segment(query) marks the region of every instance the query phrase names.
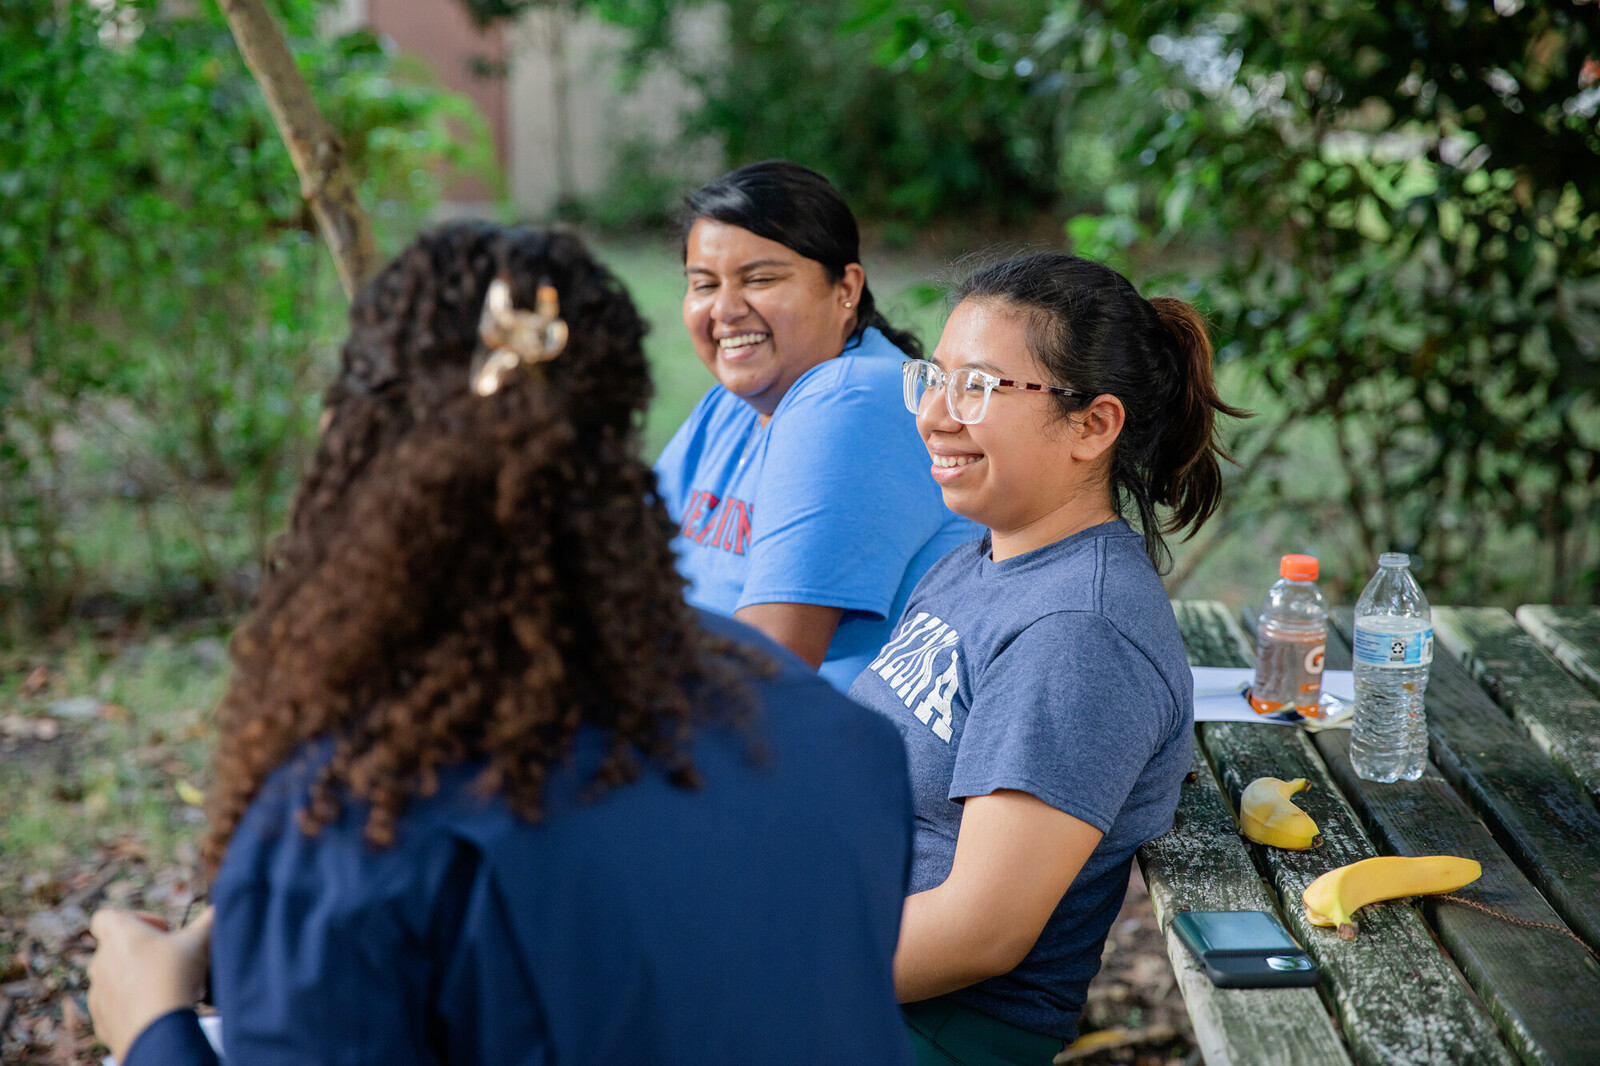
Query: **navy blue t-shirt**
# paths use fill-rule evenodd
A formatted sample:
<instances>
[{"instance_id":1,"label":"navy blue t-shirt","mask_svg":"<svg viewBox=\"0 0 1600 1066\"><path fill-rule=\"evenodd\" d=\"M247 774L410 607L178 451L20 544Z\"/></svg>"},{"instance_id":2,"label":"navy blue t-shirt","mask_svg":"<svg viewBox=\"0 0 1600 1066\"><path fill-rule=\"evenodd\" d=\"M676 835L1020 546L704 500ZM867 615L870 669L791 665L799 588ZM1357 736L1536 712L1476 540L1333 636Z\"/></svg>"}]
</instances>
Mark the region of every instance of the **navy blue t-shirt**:
<instances>
[{"instance_id":1,"label":"navy blue t-shirt","mask_svg":"<svg viewBox=\"0 0 1600 1066\"><path fill-rule=\"evenodd\" d=\"M438 792L407 807L390 849L363 844L364 809L352 807L314 838L300 833L293 819L326 745L275 773L241 822L214 887L213 977L229 1066L272 1063L417 1064L813 1063L836 1062L911 1063L910 1050L893 992L892 964L909 863L910 803L903 746L892 729L836 692L796 658L737 623L705 616L707 628L758 644L783 664L781 676L753 685L759 708L754 725L766 754L752 761L748 737L727 728L701 727L691 753L705 783L696 792L675 788L655 769L589 803L577 797L607 742L600 731L581 733L574 764L552 775L542 822L528 824L474 791L472 766L445 773ZM125 1066L213 1062L191 1011L168 1014L138 1037Z\"/></svg>"},{"instance_id":2,"label":"navy blue t-shirt","mask_svg":"<svg viewBox=\"0 0 1600 1066\"><path fill-rule=\"evenodd\" d=\"M1140 845L1170 829L1192 748L1192 679L1172 608L1139 535L1118 519L1000 563L990 559L988 538L958 548L934 565L915 590L893 636L851 688L851 696L888 717L900 728L909 753L916 823L911 892L936 888L950 876L965 798L1005 789L1022 791L1101 830L1103 836L1023 962L1007 974L949 994L951 998L1031 1031L1073 1040L1090 979L1098 970L1105 937L1124 897L1133 854Z\"/></svg>"}]
</instances>

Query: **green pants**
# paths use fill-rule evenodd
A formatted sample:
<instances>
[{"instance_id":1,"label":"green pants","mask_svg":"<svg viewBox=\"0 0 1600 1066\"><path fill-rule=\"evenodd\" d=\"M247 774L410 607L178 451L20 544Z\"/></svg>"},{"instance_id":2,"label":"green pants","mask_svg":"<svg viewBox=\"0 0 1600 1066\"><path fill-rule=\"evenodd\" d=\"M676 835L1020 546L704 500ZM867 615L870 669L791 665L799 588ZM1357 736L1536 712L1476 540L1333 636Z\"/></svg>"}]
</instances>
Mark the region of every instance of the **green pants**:
<instances>
[{"instance_id":1,"label":"green pants","mask_svg":"<svg viewBox=\"0 0 1600 1066\"><path fill-rule=\"evenodd\" d=\"M980 1011L943 998L902 1005L918 1066L1048 1066L1065 1045L1061 1039L1029 1031L992 1017Z\"/></svg>"}]
</instances>

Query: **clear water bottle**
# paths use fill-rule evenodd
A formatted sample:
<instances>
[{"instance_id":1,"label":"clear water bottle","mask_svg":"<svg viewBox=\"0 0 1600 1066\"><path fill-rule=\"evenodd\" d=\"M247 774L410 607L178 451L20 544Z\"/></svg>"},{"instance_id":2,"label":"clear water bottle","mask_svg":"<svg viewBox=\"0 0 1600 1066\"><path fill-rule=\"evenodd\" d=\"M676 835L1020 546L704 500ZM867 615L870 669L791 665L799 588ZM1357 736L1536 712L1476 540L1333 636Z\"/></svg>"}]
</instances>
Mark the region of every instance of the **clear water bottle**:
<instances>
[{"instance_id":1,"label":"clear water bottle","mask_svg":"<svg viewBox=\"0 0 1600 1066\"><path fill-rule=\"evenodd\" d=\"M1429 752L1423 701L1434 647L1430 605L1409 570L1410 560L1406 553L1382 553L1379 558L1379 569L1359 598L1355 611L1353 660L1355 697L1350 754L1354 771L1363 779L1382 782L1420 778Z\"/></svg>"},{"instance_id":2,"label":"clear water bottle","mask_svg":"<svg viewBox=\"0 0 1600 1066\"><path fill-rule=\"evenodd\" d=\"M1320 716L1320 687L1325 655L1327 603L1315 583L1319 572L1318 559L1309 555L1287 554L1280 560L1280 578L1269 590L1258 618L1258 643L1255 678L1249 693L1253 709L1264 714L1292 708L1308 718Z\"/></svg>"}]
</instances>

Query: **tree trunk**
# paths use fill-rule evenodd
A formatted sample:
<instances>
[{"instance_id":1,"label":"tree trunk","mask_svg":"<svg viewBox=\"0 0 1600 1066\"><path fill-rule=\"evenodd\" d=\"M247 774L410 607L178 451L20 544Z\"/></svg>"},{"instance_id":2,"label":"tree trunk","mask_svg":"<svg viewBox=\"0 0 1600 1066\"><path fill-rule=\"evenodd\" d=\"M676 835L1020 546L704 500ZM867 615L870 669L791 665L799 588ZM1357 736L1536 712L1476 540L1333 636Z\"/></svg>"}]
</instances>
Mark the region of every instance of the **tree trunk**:
<instances>
[{"instance_id":1,"label":"tree trunk","mask_svg":"<svg viewBox=\"0 0 1600 1066\"><path fill-rule=\"evenodd\" d=\"M570 125L569 74L565 27L566 14L561 8L553 6L546 12L552 72L552 94L551 103L554 126L554 146L557 192L557 213L564 213L574 202L575 196Z\"/></svg>"},{"instance_id":2,"label":"tree trunk","mask_svg":"<svg viewBox=\"0 0 1600 1066\"><path fill-rule=\"evenodd\" d=\"M259 0L218 0L245 60L263 94L300 178L302 195L309 204L331 252L346 296L353 298L357 289L377 268L370 221L359 203L345 162L342 142L322 117L275 21Z\"/></svg>"}]
</instances>

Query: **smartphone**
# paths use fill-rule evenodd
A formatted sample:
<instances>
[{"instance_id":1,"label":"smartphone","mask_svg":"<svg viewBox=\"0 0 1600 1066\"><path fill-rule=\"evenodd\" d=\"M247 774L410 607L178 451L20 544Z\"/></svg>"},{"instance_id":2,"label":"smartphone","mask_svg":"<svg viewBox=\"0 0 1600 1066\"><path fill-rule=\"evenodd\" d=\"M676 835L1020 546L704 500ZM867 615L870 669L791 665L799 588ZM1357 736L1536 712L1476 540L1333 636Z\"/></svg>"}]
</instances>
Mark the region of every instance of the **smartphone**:
<instances>
[{"instance_id":1,"label":"smartphone","mask_svg":"<svg viewBox=\"0 0 1600 1066\"><path fill-rule=\"evenodd\" d=\"M1214 985L1229 988L1314 986L1319 978L1319 970L1314 960L1302 950L1275 916L1262 911L1183 911L1173 917L1172 928L1197 959Z\"/></svg>"}]
</instances>

